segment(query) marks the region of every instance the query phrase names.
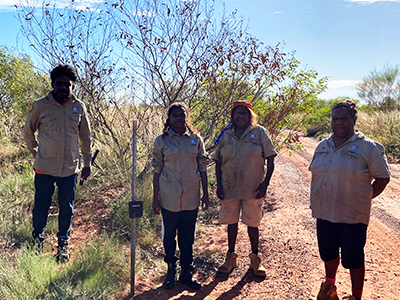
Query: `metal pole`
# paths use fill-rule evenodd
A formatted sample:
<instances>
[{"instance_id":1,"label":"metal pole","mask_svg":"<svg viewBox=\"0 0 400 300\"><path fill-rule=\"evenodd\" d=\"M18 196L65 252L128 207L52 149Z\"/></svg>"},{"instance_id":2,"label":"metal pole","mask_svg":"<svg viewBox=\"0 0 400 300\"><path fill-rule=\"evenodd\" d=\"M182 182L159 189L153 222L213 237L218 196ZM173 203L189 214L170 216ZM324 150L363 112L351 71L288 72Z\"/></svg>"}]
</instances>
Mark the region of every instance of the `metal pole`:
<instances>
[{"instance_id":1,"label":"metal pole","mask_svg":"<svg viewBox=\"0 0 400 300\"><path fill-rule=\"evenodd\" d=\"M137 121L133 121L133 126L132 149L132 181L131 185L132 195L132 201L136 201L136 177L137 155ZM135 281L135 259L136 231L136 218L132 218L131 221L131 290L130 295L134 297Z\"/></svg>"}]
</instances>

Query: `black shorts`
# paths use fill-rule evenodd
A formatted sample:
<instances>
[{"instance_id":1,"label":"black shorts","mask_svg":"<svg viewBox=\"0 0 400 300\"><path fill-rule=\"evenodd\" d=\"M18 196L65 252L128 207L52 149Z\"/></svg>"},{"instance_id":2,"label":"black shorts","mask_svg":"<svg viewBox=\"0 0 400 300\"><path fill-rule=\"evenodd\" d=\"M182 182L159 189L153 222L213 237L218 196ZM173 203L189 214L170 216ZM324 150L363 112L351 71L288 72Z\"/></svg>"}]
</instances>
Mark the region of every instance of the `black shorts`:
<instances>
[{"instance_id":1,"label":"black shorts","mask_svg":"<svg viewBox=\"0 0 400 300\"><path fill-rule=\"evenodd\" d=\"M319 250L321 259L326 262L336 259L339 255L339 248L341 248L341 258L343 267L349 269L354 269L363 267L365 258L364 253L364 247L366 243L367 225L361 223L355 224L339 223L335 223L317 218L317 233Z\"/></svg>"}]
</instances>

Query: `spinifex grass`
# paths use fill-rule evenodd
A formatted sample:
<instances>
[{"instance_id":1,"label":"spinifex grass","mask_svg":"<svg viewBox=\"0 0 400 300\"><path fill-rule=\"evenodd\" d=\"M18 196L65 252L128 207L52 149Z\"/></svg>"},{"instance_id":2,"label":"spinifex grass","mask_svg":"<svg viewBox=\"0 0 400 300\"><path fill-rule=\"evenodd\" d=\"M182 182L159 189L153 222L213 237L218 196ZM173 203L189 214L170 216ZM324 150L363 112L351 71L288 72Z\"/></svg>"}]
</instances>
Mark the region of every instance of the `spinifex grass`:
<instances>
[{"instance_id":1,"label":"spinifex grass","mask_svg":"<svg viewBox=\"0 0 400 300\"><path fill-rule=\"evenodd\" d=\"M124 286L129 280L129 265L120 244L114 237L109 238L103 236L92 243L83 245L77 252L72 262L65 264L57 264L53 256L49 255L37 255L36 249L27 247L21 248L13 259L4 255L0 259L0 298L12 300L17 299L83 299L115 299L116 295L122 291Z\"/></svg>"}]
</instances>

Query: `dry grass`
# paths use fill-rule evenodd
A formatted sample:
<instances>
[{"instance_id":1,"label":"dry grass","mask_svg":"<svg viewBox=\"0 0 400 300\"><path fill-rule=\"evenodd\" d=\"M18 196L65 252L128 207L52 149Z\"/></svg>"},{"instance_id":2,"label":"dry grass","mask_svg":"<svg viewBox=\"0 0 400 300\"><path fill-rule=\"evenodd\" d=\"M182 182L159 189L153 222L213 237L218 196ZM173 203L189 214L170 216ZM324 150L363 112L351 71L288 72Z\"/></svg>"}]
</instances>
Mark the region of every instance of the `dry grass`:
<instances>
[{"instance_id":1,"label":"dry grass","mask_svg":"<svg viewBox=\"0 0 400 300\"><path fill-rule=\"evenodd\" d=\"M400 110L393 110L395 111L386 112L376 111L378 112L367 113L359 112L356 127L359 130L369 137L379 142L383 145L388 156L392 158L400 158Z\"/></svg>"}]
</instances>

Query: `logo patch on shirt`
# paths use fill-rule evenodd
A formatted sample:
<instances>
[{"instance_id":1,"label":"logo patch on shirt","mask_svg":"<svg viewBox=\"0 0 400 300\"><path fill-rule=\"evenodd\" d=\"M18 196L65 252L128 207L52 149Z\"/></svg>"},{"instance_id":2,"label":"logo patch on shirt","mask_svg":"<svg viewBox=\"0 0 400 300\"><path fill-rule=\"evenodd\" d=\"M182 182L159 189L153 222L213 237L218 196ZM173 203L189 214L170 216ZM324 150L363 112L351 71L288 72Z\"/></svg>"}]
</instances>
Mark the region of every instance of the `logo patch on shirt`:
<instances>
[{"instance_id":1,"label":"logo patch on shirt","mask_svg":"<svg viewBox=\"0 0 400 300\"><path fill-rule=\"evenodd\" d=\"M358 146L354 145L350 147L350 151L353 152L358 148L356 147Z\"/></svg>"},{"instance_id":2,"label":"logo patch on shirt","mask_svg":"<svg viewBox=\"0 0 400 300\"><path fill-rule=\"evenodd\" d=\"M250 137L251 139L255 139L255 135L253 133Z\"/></svg>"},{"instance_id":3,"label":"logo patch on shirt","mask_svg":"<svg viewBox=\"0 0 400 300\"><path fill-rule=\"evenodd\" d=\"M191 145L196 145L196 141L193 139L191 139Z\"/></svg>"},{"instance_id":4,"label":"logo patch on shirt","mask_svg":"<svg viewBox=\"0 0 400 300\"><path fill-rule=\"evenodd\" d=\"M73 112L78 113L79 111L77 107L75 105L73 108Z\"/></svg>"},{"instance_id":5,"label":"logo patch on shirt","mask_svg":"<svg viewBox=\"0 0 400 300\"><path fill-rule=\"evenodd\" d=\"M32 103L29 111L30 113L32 111L34 107L33 108L33 104Z\"/></svg>"}]
</instances>

